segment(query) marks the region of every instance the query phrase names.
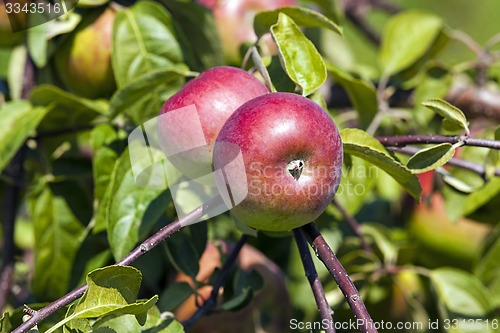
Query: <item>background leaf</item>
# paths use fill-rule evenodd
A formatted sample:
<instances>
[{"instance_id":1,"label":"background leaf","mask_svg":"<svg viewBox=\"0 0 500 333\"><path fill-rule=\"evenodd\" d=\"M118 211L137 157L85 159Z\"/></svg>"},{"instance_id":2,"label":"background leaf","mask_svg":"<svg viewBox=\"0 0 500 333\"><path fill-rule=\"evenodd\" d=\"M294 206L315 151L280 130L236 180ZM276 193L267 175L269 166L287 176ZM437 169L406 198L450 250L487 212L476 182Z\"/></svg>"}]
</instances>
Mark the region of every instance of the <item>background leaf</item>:
<instances>
[{"instance_id":1,"label":"background leaf","mask_svg":"<svg viewBox=\"0 0 500 333\"><path fill-rule=\"evenodd\" d=\"M107 201L107 206L103 206L108 222L107 233L108 231L108 238L114 258L118 260L132 250L139 240L139 231L142 224L151 224L157 221L160 215L165 211L165 207L154 207L155 212L145 215L150 205L163 191L147 188L139 187L135 182L130 162L130 157L127 149L120 157L116 163L115 168L112 175L112 179L108 186L110 190L106 192L103 202ZM145 221L146 216L151 220Z\"/></svg>"},{"instance_id":2,"label":"background leaf","mask_svg":"<svg viewBox=\"0 0 500 333\"><path fill-rule=\"evenodd\" d=\"M33 197L31 212L35 230L35 276L33 282L33 289L40 299L52 300L61 296L67 292L72 271L72 267L77 251L82 243L85 232L83 223L88 222L79 220L76 207L68 202L67 191L69 185L72 192L72 200L80 201L77 188L73 185L61 184L43 184L40 193Z\"/></svg>"},{"instance_id":3,"label":"background leaf","mask_svg":"<svg viewBox=\"0 0 500 333\"><path fill-rule=\"evenodd\" d=\"M78 128L88 125L100 115L106 115L109 109L108 104L105 100L92 100L78 97L56 87L51 85L39 85L33 89L30 98L31 102L37 106L42 106L51 107L52 111L44 119L40 126L41 130L45 131L61 129Z\"/></svg>"},{"instance_id":4,"label":"background leaf","mask_svg":"<svg viewBox=\"0 0 500 333\"><path fill-rule=\"evenodd\" d=\"M290 78L302 89L302 94L306 96L312 93L324 83L327 77L325 65L321 56L311 41L307 39L299 28L290 17L280 12L279 18L277 23L270 28L274 39L278 46L281 62Z\"/></svg>"},{"instance_id":5,"label":"background leaf","mask_svg":"<svg viewBox=\"0 0 500 333\"><path fill-rule=\"evenodd\" d=\"M391 17L384 30L382 38L382 43L380 51L380 62L384 73L391 75L400 71L408 67L417 61L431 46L437 37L443 27L443 23L440 17L420 11L410 10L412 11L405 11Z\"/></svg>"},{"instance_id":6,"label":"background leaf","mask_svg":"<svg viewBox=\"0 0 500 333\"><path fill-rule=\"evenodd\" d=\"M408 191L414 198L419 199L421 191L420 184L417 177L403 165L390 156L380 142L362 130L356 129L345 129L340 132L344 148L344 153L353 155L364 159L377 166L390 175Z\"/></svg>"},{"instance_id":7,"label":"background leaf","mask_svg":"<svg viewBox=\"0 0 500 333\"><path fill-rule=\"evenodd\" d=\"M257 35L260 36L268 32L272 26L278 21L280 13L286 14L289 17L299 26L306 27L319 27L328 29L342 35L342 28L330 19L318 12L307 8L299 7L282 7L275 10L261 12L257 13L254 19L254 28Z\"/></svg>"},{"instance_id":8,"label":"background leaf","mask_svg":"<svg viewBox=\"0 0 500 333\"><path fill-rule=\"evenodd\" d=\"M463 112L458 108L452 105L448 102L441 99L431 99L426 101L422 102L422 105L432 110L444 118L445 118L443 124L446 127L451 130L464 129L469 134L468 124L467 120Z\"/></svg>"},{"instance_id":9,"label":"background leaf","mask_svg":"<svg viewBox=\"0 0 500 333\"><path fill-rule=\"evenodd\" d=\"M113 118L122 113L127 114L137 124L144 122L158 115L160 109L169 96L180 89L184 83L184 78L189 72L185 66L179 66L174 68L170 68L166 70L159 70L150 72L141 76L115 93L110 102L110 109L111 117Z\"/></svg>"},{"instance_id":10,"label":"background leaf","mask_svg":"<svg viewBox=\"0 0 500 333\"><path fill-rule=\"evenodd\" d=\"M41 107L33 107L29 102L23 101L17 101L13 102L7 103L0 107L0 148L0 170L3 170L19 149L38 126L39 124L50 109Z\"/></svg>"},{"instance_id":11,"label":"background leaf","mask_svg":"<svg viewBox=\"0 0 500 333\"><path fill-rule=\"evenodd\" d=\"M328 70L332 75L335 82L343 87L347 93L352 103L358 114L358 119L362 128L367 128L370 124L378 110L378 105L375 88L370 82L352 77L351 75L334 66L327 66Z\"/></svg>"},{"instance_id":12,"label":"background leaf","mask_svg":"<svg viewBox=\"0 0 500 333\"><path fill-rule=\"evenodd\" d=\"M174 28L181 46L186 64L193 70L200 71L224 64L224 56L213 14L206 8L196 3L166 0L160 0L169 10L174 18Z\"/></svg>"},{"instance_id":13,"label":"background leaf","mask_svg":"<svg viewBox=\"0 0 500 333\"><path fill-rule=\"evenodd\" d=\"M124 87L135 79L149 72L160 69L165 69L182 62L182 53L173 31L173 24L169 13L160 4L150 1L143 1L121 11L116 16L113 28L113 42L112 63L116 81L119 89Z\"/></svg>"}]
</instances>

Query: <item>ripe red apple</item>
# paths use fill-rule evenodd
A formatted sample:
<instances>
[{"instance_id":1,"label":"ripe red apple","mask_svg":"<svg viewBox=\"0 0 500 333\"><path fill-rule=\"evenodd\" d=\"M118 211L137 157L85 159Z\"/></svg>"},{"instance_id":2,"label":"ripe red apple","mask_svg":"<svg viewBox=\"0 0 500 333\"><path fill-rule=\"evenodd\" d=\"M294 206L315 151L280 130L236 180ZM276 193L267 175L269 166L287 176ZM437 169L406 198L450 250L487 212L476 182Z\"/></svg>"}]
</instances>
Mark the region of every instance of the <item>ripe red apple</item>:
<instances>
[{"instance_id":1,"label":"ripe red apple","mask_svg":"<svg viewBox=\"0 0 500 333\"><path fill-rule=\"evenodd\" d=\"M95 19L83 22L79 25L69 38L64 43L55 55L55 62L58 73L63 83L72 92L87 98L92 98L105 97L109 95L116 89L111 62L112 36L113 24L116 12L112 7L108 7Z\"/></svg>"},{"instance_id":2,"label":"ripe red apple","mask_svg":"<svg viewBox=\"0 0 500 333\"><path fill-rule=\"evenodd\" d=\"M296 0L197 0L198 3L206 7L212 11L214 16L226 58L229 63L239 63L241 58L240 53L240 45L247 42L254 43L257 39L253 29L253 20L256 13L260 11L272 10L286 6L297 6Z\"/></svg>"},{"instance_id":3,"label":"ripe red apple","mask_svg":"<svg viewBox=\"0 0 500 333\"><path fill-rule=\"evenodd\" d=\"M186 152L187 148L194 148L199 147L205 143L209 146L203 151L195 151L191 154L187 153L183 155L183 160L176 165L179 169L190 176L188 170L193 171L198 165L202 170L206 165L209 169L204 172L211 172L212 149L216 138L224 123L235 110L244 103L256 97L269 93L268 89L257 78L245 71L235 67L221 66L204 71L196 78L184 85L182 89L168 99L162 107L158 123L158 129L160 142L165 152ZM163 116L167 113L169 117ZM194 176L201 176L203 173Z\"/></svg>"},{"instance_id":4,"label":"ripe red apple","mask_svg":"<svg viewBox=\"0 0 500 333\"><path fill-rule=\"evenodd\" d=\"M236 206L232 210L236 218L247 225L256 229L268 231L288 231L315 220L324 211L335 195L341 176L343 156L343 147L337 127L326 111L310 100L299 95L279 92L258 97L242 105L227 121L218 135L214 149L214 169L224 171L217 176L217 185L221 193L229 192ZM244 170L236 163L232 163L235 156L240 152L243 159ZM242 192L247 196L242 198Z\"/></svg>"}]
</instances>

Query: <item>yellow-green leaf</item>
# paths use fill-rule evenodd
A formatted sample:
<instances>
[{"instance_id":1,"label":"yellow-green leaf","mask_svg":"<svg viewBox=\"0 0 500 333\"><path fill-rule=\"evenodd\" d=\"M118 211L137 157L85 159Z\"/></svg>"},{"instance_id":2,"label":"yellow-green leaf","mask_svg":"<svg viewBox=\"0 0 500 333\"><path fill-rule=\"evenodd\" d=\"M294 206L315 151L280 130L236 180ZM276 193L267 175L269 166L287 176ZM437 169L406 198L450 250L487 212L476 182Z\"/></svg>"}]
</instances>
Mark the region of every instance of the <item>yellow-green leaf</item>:
<instances>
[{"instance_id":1,"label":"yellow-green leaf","mask_svg":"<svg viewBox=\"0 0 500 333\"><path fill-rule=\"evenodd\" d=\"M383 72L387 75L391 75L407 68L420 59L430 48L438 36L443 27L443 23L440 17L427 13L414 10L401 12L391 17L384 29L379 57Z\"/></svg>"},{"instance_id":2,"label":"yellow-green leaf","mask_svg":"<svg viewBox=\"0 0 500 333\"><path fill-rule=\"evenodd\" d=\"M414 197L417 199L420 197L421 189L418 179L408 168L397 161L388 153L380 142L364 131L352 128L348 128L343 130L340 132L344 148L344 153L357 156L371 163L380 168L395 179L400 184Z\"/></svg>"},{"instance_id":3,"label":"yellow-green leaf","mask_svg":"<svg viewBox=\"0 0 500 333\"><path fill-rule=\"evenodd\" d=\"M467 120L463 112L458 108L446 101L441 99L432 99L422 102L422 105L432 110L444 118L443 124L446 129L454 131L462 129L466 131L467 135L469 133L468 124Z\"/></svg>"},{"instance_id":4,"label":"yellow-green leaf","mask_svg":"<svg viewBox=\"0 0 500 333\"><path fill-rule=\"evenodd\" d=\"M278 46L281 62L290 78L302 89L302 94L306 96L312 93L324 83L327 76L326 67L322 58L312 42L305 36L297 25L290 17L283 13L279 13L278 22L271 27L272 35Z\"/></svg>"}]
</instances>

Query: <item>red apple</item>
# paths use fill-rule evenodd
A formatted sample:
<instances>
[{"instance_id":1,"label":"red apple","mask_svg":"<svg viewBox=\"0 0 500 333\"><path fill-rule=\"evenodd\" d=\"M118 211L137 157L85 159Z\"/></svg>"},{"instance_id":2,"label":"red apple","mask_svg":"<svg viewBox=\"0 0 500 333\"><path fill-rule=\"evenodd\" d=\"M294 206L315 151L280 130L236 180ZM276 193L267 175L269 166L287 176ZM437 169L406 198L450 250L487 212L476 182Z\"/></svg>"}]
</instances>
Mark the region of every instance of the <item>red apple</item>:
<instances>
[{"instance_id":1,"label":"red apple","mask_svg":"<svg viewBox=\"0 0 500 333\"><path fill-rule=\"evenodd\" d=\"M214 149L214 169L223 171L216 176L220 193L231 193L235 206L232 210L236 218L247 225L256 229L268 231L286 231L299 227L316 219L326 208L333 198L340 182L343 157L342 143L337 127L326 111L310 100L299 95L279 92L258 97L242 105L227 121L218 135ZM243 159L244 171L239 163L233 163L234 157L240 153ZM247 194L243 199L242 193Z\"/></svg>"},{"instance_id":2,"label":"red apple","mask_svg":"<svg viewBox=\"0 0 500 333\"><path fill-rule=\"evenodd\" d=\"M158 129L160 142L167 155L172 155L172 152L185 152L189 149L204 147L205 151L195 150L192 154L188 152L182 155L183 160L176 165L179 169L190 176L188 170L192 171L199 166L207 172L211 172L212 147L219 132L225 122L234 111L245 102L259 96L269 93L268 89L255 77L247 72L235 67L222 66L213 68L203 72L196 78L190 81L179 91L168 99L162 107L158 123ZM194 176L201 176L203 173Z\"/></svg>"},{"instance_id":3,"label":"red apple","mask_svg":"<svg viewBox=\"0 0 500 333\"><path fill-rule=\"evenodd\" d=\"M214 16L223 47L226 58L229 63L239 63L241 58L240 53L240 46L245 42L254 43L257 39L253 29L253 22L255 14L260 11L272 10L286 6L297 6L296 0L196 0L199 4L203 5L212 11Z\"/></svg>"},{"instance_id":4,"label":"red apple","mask_svg":"<svg viewBox=\"0 0 500 333\"><path fill-rule=\"evenodd\" d=\"M113 22L117 12L111 7L107 7L96 19L83 22L76 29L69 38L55 54L55 64L61 79L66 87L72 92L87 98L91 98L106 97L116 89L111 62L112 36Z\"/></svg>"}]
</instances>

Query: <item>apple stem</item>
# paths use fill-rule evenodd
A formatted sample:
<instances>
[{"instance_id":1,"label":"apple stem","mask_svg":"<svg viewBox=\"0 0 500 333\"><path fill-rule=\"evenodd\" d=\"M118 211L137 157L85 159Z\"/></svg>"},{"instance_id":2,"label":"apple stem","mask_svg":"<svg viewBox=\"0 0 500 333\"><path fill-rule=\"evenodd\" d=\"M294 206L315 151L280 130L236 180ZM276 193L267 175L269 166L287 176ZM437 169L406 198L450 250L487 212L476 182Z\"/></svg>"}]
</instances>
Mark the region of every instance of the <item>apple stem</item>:
<instances>
[{"instance_id":1,"label":"apple stem","mask_svg":"<svg viewBox=\"0 0 500 333\"><path fill-rule=\"evenodd\" d=\"M178 231L182 229L184 225L189 225L198 220L211 210L220 204L220 199L216 198L205 203L189 213L164 227L143 242L132 251L114 265L120 265L122 266L129 265L160 244L165 240ZM72 291L41 309L36 311L28 320L11 332L14 333L23 333L27 332L33 327L56 311L71 303L83 295L87 288L87 283Z\"/></svg>"},{"instance_id":2,"label":"apple stem","mask_svg":"<svg viewBox=\"0 0 500 333\"><path fill-rule=\"evenodd\" d=\"M248 238L248 234L243 234L232 250L229 256L221 269L217 280L214 284L210 296L204 302L190 318L182 322L183 327L186 331L190 327L200 318L205 314L209 312L214 309L217 305L217 300L219 295L219 289L223 286L227 279L229 272L235 263L243 246L246 242Z\"/></svg>"},{"instance_id":3,"label":"apple stem","mask_svg":"<svg viewBox=\"0 0 500 333\"><path fill-rule=\"evenodd\" d=\"M323 262L326 267L344 295L355 317L358 326L363 333L377 333L378 331L358 291L342 265L313 222L301 227L304 233L319 259Z\"/></svg>"},{"instance_id":4,"label":"apple stem","mask_svg":"<svg viewBox=\"0 0 500 333\"><path fill-rule=\"evenodd\" d=\"M312 289L315 300L322 319L322 323L325 322L329 324L325 326L325 333L334 333L336 332L332 317L333 311L330 307L326 299L326 296L324 292L323 286L315 268L313 260L307 245L307 241L303 233L300 229L294 229L293 231L296 242L301 258L306 276Z\"/></svg>"}]
</instances>

